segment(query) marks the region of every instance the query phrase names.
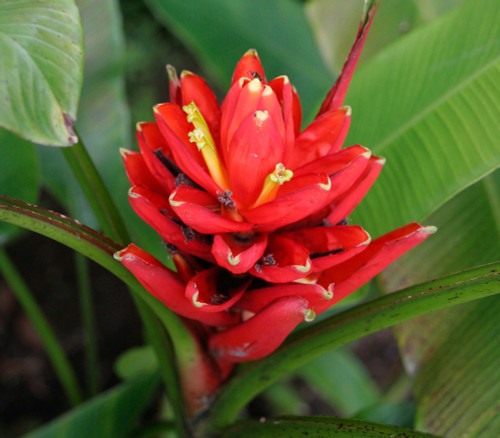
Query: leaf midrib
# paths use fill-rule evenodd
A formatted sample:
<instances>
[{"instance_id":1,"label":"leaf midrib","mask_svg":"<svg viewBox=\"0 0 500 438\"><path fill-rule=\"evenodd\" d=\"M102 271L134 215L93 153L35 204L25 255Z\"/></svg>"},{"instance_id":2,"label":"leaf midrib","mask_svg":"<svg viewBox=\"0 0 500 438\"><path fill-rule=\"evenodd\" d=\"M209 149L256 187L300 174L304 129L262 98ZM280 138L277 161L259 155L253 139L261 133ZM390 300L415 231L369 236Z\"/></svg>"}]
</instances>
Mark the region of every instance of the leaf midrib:
<instances>
[{"instance_id":1,"label":"leaf midrib","mask_svg":"<svg viewBox=\"0 0 500 438\"><path fill-rule=\"evenodd\" d=\"M458 94L477 78L481 76L483 73L492 68L500 61L500 51L499 55L479 69L475 71L475 73L466 78L466 79L450 89L445 93L435 100L433 102L420 112L416 114L380 142L374 144L373 148L378 153L407 131L435 109L436 108Z\"/></svg>"}]
</instances>

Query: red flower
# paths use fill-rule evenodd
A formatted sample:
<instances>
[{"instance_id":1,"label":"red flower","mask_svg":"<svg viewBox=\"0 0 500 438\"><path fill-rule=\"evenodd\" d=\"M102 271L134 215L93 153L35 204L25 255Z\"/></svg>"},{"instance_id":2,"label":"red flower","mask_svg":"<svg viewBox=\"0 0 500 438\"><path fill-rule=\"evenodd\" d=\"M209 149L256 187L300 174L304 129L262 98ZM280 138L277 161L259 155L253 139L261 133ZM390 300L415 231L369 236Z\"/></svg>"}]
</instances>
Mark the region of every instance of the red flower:
<instances>
[{"instance_id":1,"label":"red flower","mask_svg":"<svg viewBox=\"0 0 500 438\"><path fill-rule=\"evenodd\" d=\"M138 123L137 132L140 152L122 151L131 187L129 197L134 210L164 239L178 269L175 273L133 244L116 254L116 258L132 272L147 290L182 317L197 321L205 328L207 347L217 362L227 369L227 364L261 358L272 352L300 322L311 320L369 280L395 259L431 234L435 228L410 224L373 241L361 227L346 225L345 219L364 196L380 172L384 160L358 144L341 149L349 126L351 110L342 104L376 7L371 7L361 26L354 45L338 80L325 99L315 120L301 132L301 108L297 93L286 76L267 81L256 50L249 50L237 64L229 91L220 108L215 96L202 78L190 72L182 72L179 79L173 67L169 68L171 102L155 105L156 123Z\"/></svg>"}]
</instances>

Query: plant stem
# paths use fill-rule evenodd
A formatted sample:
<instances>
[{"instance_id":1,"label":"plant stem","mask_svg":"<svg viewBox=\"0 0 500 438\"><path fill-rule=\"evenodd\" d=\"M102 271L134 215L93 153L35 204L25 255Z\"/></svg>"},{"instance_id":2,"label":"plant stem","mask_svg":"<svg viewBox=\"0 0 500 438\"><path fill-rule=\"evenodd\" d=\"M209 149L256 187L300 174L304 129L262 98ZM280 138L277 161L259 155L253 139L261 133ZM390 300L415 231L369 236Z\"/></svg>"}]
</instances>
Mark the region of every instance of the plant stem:
<instances>
[{"instance_id":1,"label":"plant stem","mask_svg":"<svg viewBox=\"0 0 500 438\"><path fill-rule=\"evenodd\" d=\"M64 390L72 406L80 404L83 400L83 395L75 373L69 361L43 313L36 302L31 292L21 276L9 258L4 248L0 246L0 271L9 285L39 335Z\"/></svg>"},{"instance_id":2,"label":"plant stem","mask_svg":"<svg viewBox=\"0 0 500 438\"><path fill-rule=\"evenodd\" d=\"M75 263L78 287L78 291L83 329L84 338L85 371L88 395L93 396L99 392L98 363L98 346L96 336L95 318L92 303L92 295L88 262L84 256L75 251Z\"/></svg>"},{"instance_id":3,"label":"plant stem","mask_svg":"<svg viewBox=\"0 0 500 438\"><path fill-rule=\"evenodd\" d=\"M85 195L105 234L113 240L123 246L129 243L130 239L126 227L116 206L94 164L80 138L78 142L71 147L61 148L61 150L79 183Z\"/></svg>"},{"instance_id":4,"label":"plant stem","mask_svg":"<svg viewBox=\"0 0 500 438\"><path fill-rule=\"evenodd\" d=\"M130 238L119 212L116 208L107 188L104 183L80 138L79 142L70 148L64 148L63 152L87 198L105 234L122 246L130 242ZM151 343L156 352L167 391L170 396L176 415L175 425L180 438L187 438L189 434L185 421L186 417L183 394L177 369L176 353L180 350L174 349L170 338L150 308L139 298L132 294L134 300L147 334L147 338Z\"/></svg>"}]
</instances>

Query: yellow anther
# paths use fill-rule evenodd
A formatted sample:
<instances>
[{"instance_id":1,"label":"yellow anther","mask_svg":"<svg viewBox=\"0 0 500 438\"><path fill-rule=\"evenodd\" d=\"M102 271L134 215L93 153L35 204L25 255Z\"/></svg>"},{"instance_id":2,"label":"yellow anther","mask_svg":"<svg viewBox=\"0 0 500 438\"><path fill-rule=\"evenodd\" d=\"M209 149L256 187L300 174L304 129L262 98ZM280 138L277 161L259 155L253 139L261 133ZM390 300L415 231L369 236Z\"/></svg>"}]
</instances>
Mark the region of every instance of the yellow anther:
<instances>
[{"instance_id":1,"label":"yellow anther","mask_svg":"<svg viewBox=\"0 0 500 438\"><path fill-rule=\"evenodd\" d=\"M187 116L187 121L193 124L195 129L188 133L189 140L197 145L198 150L201 152L210 174L213 180L224 190L230 189L229 178L228 180L227 172L222 163L218 155L216 145L211 134L210 130L206 121L194 102L191 103L182 107Z\"/></svg>"},{"instance_id":2,"label":"yellow anther","mask_svg":"<svg viewBox=\"0 0 500 438\"><path fill-rule=\"evenodd\" d=\"M268 175L272 182L277 183L280 185L291 180L293 176L293 172L290 170L286 169L282 163L278 163L275 168L275 170L272 174Z\"/></svg>"},{"instance_id":3,"label":"yellow anther","mask_svg":"<svg viewBox=\"0 0 500 438\"><path fill-rule=\"evenodd\" d=\"M268 175L265 180L263 186L261 193L256 201L252 206L252 209L260 205L274 200L276 196L277 192L279 188L282 184L291 180L293 176L293 172L285 167L282 163L278 163L275 168L274 172Z\"/></svg>"}]
</instances>

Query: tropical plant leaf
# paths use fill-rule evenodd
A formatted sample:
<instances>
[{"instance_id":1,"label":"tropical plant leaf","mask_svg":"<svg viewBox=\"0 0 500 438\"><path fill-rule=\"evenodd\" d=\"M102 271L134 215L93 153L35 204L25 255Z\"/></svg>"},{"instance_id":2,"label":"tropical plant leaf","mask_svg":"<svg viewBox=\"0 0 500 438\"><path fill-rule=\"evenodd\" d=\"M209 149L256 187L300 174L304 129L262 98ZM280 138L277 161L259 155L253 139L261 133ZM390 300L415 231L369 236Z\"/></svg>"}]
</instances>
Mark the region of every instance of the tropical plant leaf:
<instances>
[{"instance_id":1,"label":"tropical plant leaf","mask_svg":"<svg viewBox=\"0 0 500 438\"><path fill-rule=\"evenodd\" d=\"M247 365L222 388L211 410L211 426L215 429L227 426L235 419L241 408L264 388L280 377L325 352L345 344L368 334L427 313L472 300L489 296L500 292L500 262L499 262L441 278L428 283L417 285L358 306L295 332L289 338L282 347L266 358Z\"/></svg>"},{"instance_id":2,"label":"tropical plant leaf","mask_svg":"<svg viewBox=\"0 0 500 438\"><path fill-rule=\"evenodd\" d=\"M406 369L414 376L417 407L417 424L419 428L448 436L495 437L500 433L498 417L500 394L498 366L500 360L498 312L500 308L500 301L497 296L420 318L398 326L396 331ZM498 257L500 238L500 172L497 171L461 193L430 216L429 220L440 225L440 231L431 245L423 245L390 267L383 275L383 284L390 290L446 272L459 269L477 262L488 262Z\"/></svg>"},{"instance_id":3,"label":"tropical plant leaf","mask_svg":"<svg viewBox=\"0 0 500 438\"><path fill-rule=\"evenodd\" d=\"M33 142L55 146L64 146L72 144L77 140L71 127L76 116L83 72L83 38L78 10L73 0L54 0L48 1L26 0L5 0L0 3L0 92L0 125Z\"/></svg>"},{"instance_id":4,"label":"tropical plant leaf","mask_svg":"<svg viewBox=\"0 0 500 438\"><path fill-rule=\"evenodd\" d=\"M375 236L412 220L421 220L449 199L499 166L500 162L500 123L500 10L489 0L467 1L430 23L412 32L370 60L355 75L346 101L354 110L348 143L361 143L389 159L380 178L352 217L355 222L365 224Z\"/></svg>"},{"instance_id":5,"label":"tropical plant leaf","mask_svg":"<svg viewBox=\"0 0 500 438\"><path fill-rule=\"evenodd\" d=\"M28 202L33 203L37 202L39 191L40 173L35 149L33 145L4 129L0 129L0 164L0 194L16 198L24 199ZM4 223L0 223L0 245L19 233L20 229L11 225Z\"/></svg>"},{"instance_id":6,"label":"tropical plant leaf","mask_svg":"<svg viewBox=\"0 0 500 438\"><path fill-rule=\"evenodd\" d=\"M272 2L261 0L252 1L216 0L209 2L202 0L188 0L181 2L173 0L146 0L156 17L187 45L221 87L228 88L234 67L241 56L250 48L256 48L262 60L266 73L270 77L286 74L297 88L307 114L311 110L313 105L325 96L334 81L323 62L314 41L313 35L305 17L303 7L300 3L292 0L276 0Z\"/></svg>"},{"instance_id":7,"label":"tropical plant leaf","mask_svg":"<svg viewBox=\"0 0 500 438\"><path fill-rule=\"evenodd\" d=\"M159 382L159 374L155 373L141 376L128 381L92 399L45 426L25 435L24 438L86 438L90 437L109 438L122 438L129 435L140 417L146 409Z\"/></svg>"},{"instance_id":8,"label":"tropical plant leaf","mask_svg":"<svg viewBox=\"0 0 500 438\"><path fill-rule=\"evenodd\" d=\"M239 422L229 428L222 433L221 438L248 438L252 437L269 438L283 438L308 436L316 438L341 437L386 437L429 438L434 436L404 428L374 423L362 420L356 420L332 418L328 417L281 417L283 418L270 419L262 421L248 420Z\"/></svg>"}]
</instances>

